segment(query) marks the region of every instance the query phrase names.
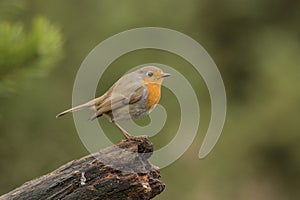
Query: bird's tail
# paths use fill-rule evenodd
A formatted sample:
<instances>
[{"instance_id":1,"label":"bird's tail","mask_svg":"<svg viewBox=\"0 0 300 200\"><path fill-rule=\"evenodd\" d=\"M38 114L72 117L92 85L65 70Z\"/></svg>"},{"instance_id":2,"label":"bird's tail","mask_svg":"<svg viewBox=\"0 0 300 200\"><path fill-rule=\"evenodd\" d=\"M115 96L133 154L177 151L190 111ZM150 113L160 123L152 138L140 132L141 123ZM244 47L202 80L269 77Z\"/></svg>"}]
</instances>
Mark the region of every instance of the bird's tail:
<instances>
[{"instance_id":1,"label":"bird's tail","mask_svg":"<svg viewBox=\"0 0 300 200\"><path fill-rule=\"evenodd\" d=\"M94 100L88 102L77 106L64 111L58 114L56 117L57 118L67 114L70 113L81 110L87 108L91 108L95 106L94 104Z\"/></svg>"}]
</instances>

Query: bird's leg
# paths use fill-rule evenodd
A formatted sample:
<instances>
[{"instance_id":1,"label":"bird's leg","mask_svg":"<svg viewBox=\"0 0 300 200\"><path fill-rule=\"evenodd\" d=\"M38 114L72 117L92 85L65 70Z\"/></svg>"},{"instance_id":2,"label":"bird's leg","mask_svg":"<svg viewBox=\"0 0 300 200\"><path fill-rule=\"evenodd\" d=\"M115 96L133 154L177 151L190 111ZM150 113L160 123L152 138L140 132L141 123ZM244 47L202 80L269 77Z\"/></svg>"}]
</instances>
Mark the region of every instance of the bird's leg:
<instances>
[{"instance_id":1,"label":"bird's leg","mask_svg":"<svg viewBox=\"0 0 300 200\"><path fill-rule=\"evenodd\" d=\"M122 133L126 139L129 139L133 137L127 132L127 131L122 128L119 124L112 120L112 124L113 122Z\"/></svg>"}]
</instances>

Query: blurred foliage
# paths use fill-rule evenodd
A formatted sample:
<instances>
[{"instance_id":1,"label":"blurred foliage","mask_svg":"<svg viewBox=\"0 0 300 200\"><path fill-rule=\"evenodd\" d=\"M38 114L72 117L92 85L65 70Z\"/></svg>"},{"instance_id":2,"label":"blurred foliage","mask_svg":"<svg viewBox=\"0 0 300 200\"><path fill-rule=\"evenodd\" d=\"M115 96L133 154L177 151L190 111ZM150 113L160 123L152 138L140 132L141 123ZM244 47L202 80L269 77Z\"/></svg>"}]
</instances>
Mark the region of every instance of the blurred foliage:
<instances>
[{"instance_id":1,"label":"blurred foliage","mask_svg":"<svg viewBox=\"0 0 300 200\"><path fill-rule=\"evenodd\" d=\"M20 81L22 86L26 85L26 81L34 77L40 77L48 73L48 72L61 57L62 51L62 37L58 28L50 23L48 20L42 17L38 17L33 20L31 30L26 31L23 24L19 22L15 23L11 23L7 21L0 20L0 96L16 90L17 84L20 88ZM0 5L1 10L6 10L3 1L2 1Z\"/></svg>"},{"instance_id":2,"label":"blurred foliage","mask_svg":"<svg viewBox=\"0 0 300 200\"><path fill-rule=\"evenodd\" d=\"M71 116L58 121L53 117L60 111L70 106L74 79L80 64L89 52L100 42L110 36L135 27L153 26L170 28L187 34L204 46L219 67L224 80L228 97L228 112L226 124L220 140L211 154L205 160L198 160L198 152L210 118L210 104L209 97L205 84L189 63L177 56L166 52L154 50L146 50L131 52L114 61L101 78L98 93L102 93L127 70L131 67L150 62L163 63L173 67L186 76L197 92L201 109L201 118L199 134L191 147L180 159L162 171L162 178L166 185L166 190L155 199L218 199L266 200L299 199L300 167L299 133L300 91L299 80L300 66L300 1L267 0L263 1L255 0L199 1L195 0L179 1L164 0L160 1L86 1L74 0L71 7L68 1L54 0L50 2L31 0L23 1L24 9L1 8L0 17L4 13L13 13L13 23L7 26L11 33L6 39L0 39L4 43L19 37L13 52L18 54L18 59L0 59L0 62L15 63L16 67L29 56L45 55L50 61L54 56L55 43L60 44L50 32L56 28L48 28L41 37L45 45L36 45L31 36L36 30L46 30L35 24L31 31L21 31L23 36L18 36L19 27L27 27L35 16L41 15L63 28L66 55L49 76L39 79L33 80L30 89L18 90L17 98L0 98L0 171L7 176L1 178L0 193L4 193L35 177L51 171L69 160L88 154L77 135ZM156 147L161 147L171 140L176 128L171 125L179 123L178 103L171 92L164 90L161 102L170 113L166 125L161 132L152 138ZM117 130L106 119L99 119L105 130L110 130L112 141L119 141L121 137ZM40 73L39 66L40 61L35 61L33 68L27 66L29 77ZM24 83L20 75L15 83L16 89ZM7 55L12 52L3 52L0 56ZM20 48L24 43L31 45Z\"/></svg>"},{"instance_id":3,"label":"blurred foliage","mask_svg":"<svg viewBox=\"0 0 300 200\"><path fill-rule=\"evenodd\" d=\"M7 18L8 16L10 17L16 15L22 11L24 6L24 2L19 0L0 0L0 19Z\"/></svg>"}]
</instances>

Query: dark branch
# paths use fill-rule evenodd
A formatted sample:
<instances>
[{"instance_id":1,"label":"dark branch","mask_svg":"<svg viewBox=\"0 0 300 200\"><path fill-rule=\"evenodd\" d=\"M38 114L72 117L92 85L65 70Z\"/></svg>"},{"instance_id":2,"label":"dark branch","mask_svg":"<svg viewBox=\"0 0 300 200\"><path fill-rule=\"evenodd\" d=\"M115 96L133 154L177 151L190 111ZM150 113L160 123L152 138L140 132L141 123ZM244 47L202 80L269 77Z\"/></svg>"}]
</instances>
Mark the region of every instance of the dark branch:
<instances>
[{"instance_id":1,"label":"dark branch","mask_svg":"<svg viewBox=\"0 0 300 200\"><path fill-rule=\"evenodd\" d=\"M159 194L164 190L165 185L159 180L160 176L160 172L156 167L149 163L148 158L152 155L153 149L152 143L145 137L136 137L129 140L123 141L117 145L106 148L97 153L70 162L62 166L56 170L48 174L28 182L8 193L0 197L1 200L6 199L16 199L20 200L35 199L92 199L111 200L130 199L134 200L137 199L141 200L146 199L150 199Z\"/></svg>"}]
</instances>

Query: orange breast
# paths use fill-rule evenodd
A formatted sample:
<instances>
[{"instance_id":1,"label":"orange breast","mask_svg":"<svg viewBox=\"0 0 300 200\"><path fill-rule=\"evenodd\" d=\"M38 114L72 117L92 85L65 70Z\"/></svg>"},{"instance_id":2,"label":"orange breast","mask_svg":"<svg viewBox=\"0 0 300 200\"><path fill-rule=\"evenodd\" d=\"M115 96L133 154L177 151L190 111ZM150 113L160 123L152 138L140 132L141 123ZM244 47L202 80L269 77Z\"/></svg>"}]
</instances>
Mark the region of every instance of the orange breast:
<instances>
[{"instance_id":1,"label":"orange breast","mask_svg":"<svg viewBox=\"0 0 300 200\"><path fill-rule=\"evenodd\" d=\"M160 99L161 93L161 85L157 83L145 83L145 84L148 89L148 97L147 99L148 109L152 109L154 105L158 103Z\"/></svg>"}]
</instances>

